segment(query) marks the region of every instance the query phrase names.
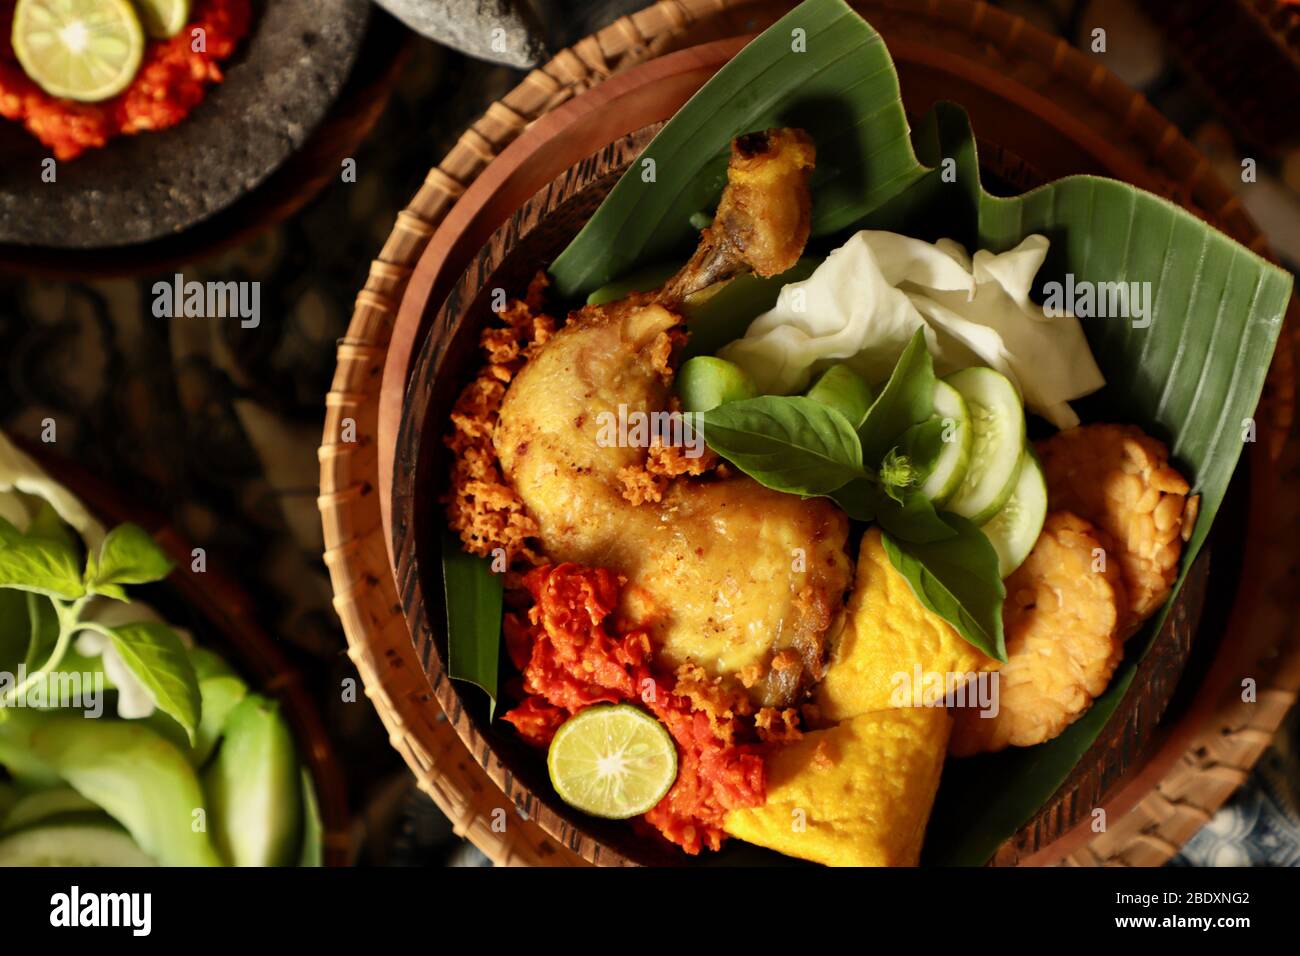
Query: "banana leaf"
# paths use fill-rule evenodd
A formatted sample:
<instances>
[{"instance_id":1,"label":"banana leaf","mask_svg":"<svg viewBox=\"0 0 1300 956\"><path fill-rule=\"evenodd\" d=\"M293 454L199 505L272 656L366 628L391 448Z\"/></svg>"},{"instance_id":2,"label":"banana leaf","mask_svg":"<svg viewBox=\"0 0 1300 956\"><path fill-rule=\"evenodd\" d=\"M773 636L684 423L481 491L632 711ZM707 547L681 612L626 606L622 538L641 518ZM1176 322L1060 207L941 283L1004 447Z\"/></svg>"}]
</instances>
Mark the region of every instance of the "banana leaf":
<instances>
[{"instance_id":1,"label":"banana leaf","mask_svg":"<svg viewBox=\"0 0 1300 956\"><path fill-rule=\"evenodd\" d=\"M758 36L674 115L550 269L557 294L566 298L591 292L639 266L672 260L694 243L697 233L689 224L693 214L713 209L724 185L731 139L743 132L798 124L812 135L817 145L817 166L811 180L813 198L812 235L833 234L907 187L923 174L912 153L907 122L892 61L880 36L841 0L808 0Z\"/></svg>"},{"instance_id":2,"label":"banana leaf","mask_svg":"<svg viewBox=\"0 0 1300 956\"><path fill-rule=\"evenodd\" d=\"M1179 207L1125 183L1094 176L1070 176L1017 197L994 197L983 190L970 122L960 107L940 103L911 137L898 134L904 113L892 64L876 34L839 0L808 0L746 47L692 98L646 149L657 160L658 182L645 184L635 164L550 270L566 295L584 292L695 242L690 214L717 202L728 141L733 135L778 123L810 129L827 168L814 183L814 245L825 250L859 228L890 229L928 240L948 236L974 248L1005 251L1033 232L1048 236L1052 250L1038 277L1039 286L1048 281L1150 283L1149 323L1115 318L1084 318L1083 328L1108 386L1079 407L1085 419L1132 422L1168 442L1175 463L1201 496L1199 519L1185 551L1175 596L1208 533L1247 440L1254 440L1252 422L1291 292L1290 276ZM1105 694L1068 731L1044 745L950 763L931 822L925 860L946 865L981 865L1051 797L1111 718L1167 613L1168 604L1129 644L1129 652ZM805 59L788 55L791 33L802 27L808 37ZM823 140L827 103L835 103L833 134Z\"/></svg>"},{"instance_id":3,"label":"banana leaf","mask_svg":"<svg viewBox=\"0 0 1300 956\"><path fill-rule=\"evenodd\" d=\"M493 573L490 560L465 553L455 532L444 529L442 535L442 552L448 640L448 672L450 677L477 684L489 697L489 720L494 718L498 695L499 655L502 637L503 588L501 575Z\"/></svg>"}]
</instances>

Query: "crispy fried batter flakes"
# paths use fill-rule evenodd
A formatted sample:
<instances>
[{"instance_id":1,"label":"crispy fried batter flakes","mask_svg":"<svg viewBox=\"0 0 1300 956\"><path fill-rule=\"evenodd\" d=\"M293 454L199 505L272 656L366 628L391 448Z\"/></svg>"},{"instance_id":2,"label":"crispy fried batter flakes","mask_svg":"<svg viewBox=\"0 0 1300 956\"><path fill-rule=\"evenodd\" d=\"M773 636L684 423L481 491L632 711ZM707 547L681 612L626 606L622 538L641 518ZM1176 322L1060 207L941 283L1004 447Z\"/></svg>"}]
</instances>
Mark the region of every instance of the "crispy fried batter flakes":
<instances>
[{"instance_id":1,"label":"crispy fried batter flakes","mask_svg":"<svg viewBox=\"0 0 1300 956\"><path fill-rule=\"evenodd\" d=\"M485 328L479 342L487 361L475 379L461 392L451 414L453 430L443 441L452 453L451 487L442 500L446 507L449 524L459 535L467 552L489 557L496 548L504 549L507 565L519 559L536 566L544 561L534 542L538 526L526 512L522 501L504 479L492 441L500 406L510 381L537 348L544 344L555 331L555 320L542 312L544 292L549 280L541 271L531 281L525 300L510 300L498 317L504 325Z\"/></svg>"}]
</instances>

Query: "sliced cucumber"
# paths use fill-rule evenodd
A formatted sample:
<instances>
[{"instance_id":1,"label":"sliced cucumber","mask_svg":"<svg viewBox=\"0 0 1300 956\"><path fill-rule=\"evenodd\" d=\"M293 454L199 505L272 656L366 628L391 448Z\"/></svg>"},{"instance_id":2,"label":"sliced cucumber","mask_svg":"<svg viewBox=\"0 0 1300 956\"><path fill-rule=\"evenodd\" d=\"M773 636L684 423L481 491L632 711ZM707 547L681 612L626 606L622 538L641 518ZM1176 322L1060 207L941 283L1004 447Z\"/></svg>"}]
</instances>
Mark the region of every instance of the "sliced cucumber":
<instances>
[{"instance_id":1,"label":"sliced cucumber","mask_svg":"<svg viewBox=\"0 0 1300 956\"><path fill-rule=\"evenodd\" d=\"M113 826L90 824L67 824L35 827L23 830L0 840L0 867L153 867L157 863L137 846L128 834Z\"/></svg>"},{"instance_id":2,"label":"sliced cucumber","mask_svg":"<svg viewBox=\"0 0 1300 956\"><path fill-rule=\"evenodd\" d=\"M806 393L806 397L843 413L855 429L862 423L873 401L872 389L864 379L846 365L838 364L826 369Z\"/></svg>"},{"instance_id":3,"label":"sliced cucumber","mask_svg":"<svg viewBox=\"0 0 1300 956\"><path fill-rule=\"evenodd\" d=\"M999 512L980 528L998 553L1000 576L1006 578L1021 565L1037 541L1046 517L1048 502L1046 485L1042 470L1032 452L1027 449L1023 455L1021 467L1012 494Z\"/></svg>"},{"instance_id":4,"label":"sliced cucumber","mask_svg":"<svg viewBox=\"0 0 1300 956\"><path fill-rule=\"evenodd\" d=\"M937 506L943 506L956 493L967 473L973 441L972 421L966 402L956 388L943 381L936 381L934 397L934 417L944 423L943 447L929 474L919 490Z\"/></svg>"},{"instance_id":5,"label":"sliced cucumber","mask_svg":"<svg viewBox=\"0 0 1300 956\"><path fill-rule=\"evenodd\" d=\"M756 394L754 386L749 377L740 367L726 360L710 356L699 356L686 361L679 370L675 380L675 388L681 400L683 410L687 412L704 412L730 402L752 398Z\"/></svg>"},{"instance_id":6,"label":"sliced cucumber","mask_svg":"<svg viewBox=\"0 0 1300 956\"><path fill-rule=\"evenodd\" d=\"M972 425L972 442L968 467L957 491L946 503L945 509L967 518L978 525L987 521L1001 509L1013 492L1025 446L1025 418L1021 399L1014 385L1004 376L989 368L978 367L961 370L943 379L959 392L967 405Z\"/></svg>"}]
</instances>

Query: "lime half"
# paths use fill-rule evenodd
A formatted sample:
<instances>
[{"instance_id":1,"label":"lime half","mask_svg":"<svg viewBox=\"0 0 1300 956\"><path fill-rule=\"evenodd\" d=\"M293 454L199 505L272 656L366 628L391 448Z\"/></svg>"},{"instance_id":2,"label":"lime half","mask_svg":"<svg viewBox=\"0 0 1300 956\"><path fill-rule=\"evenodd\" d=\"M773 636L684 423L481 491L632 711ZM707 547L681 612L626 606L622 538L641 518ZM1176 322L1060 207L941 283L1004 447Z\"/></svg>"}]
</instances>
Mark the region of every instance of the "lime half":
<instances>
[{"instance_id":1,"label":"lime half","mask_svg":"<svg viewBox=\"0 0 1300 956\"><path fill-rule=\"evenodd\" d=\"M127 0L18 0L14 15L12 38L15 53L26 74L50 95L86 102L97 102L116 96L130 84L138 71L144 50L144 33L135 10Z\"/></svg>"},{"instance_id":2,"label":"lime half","mask_svg":"<svg viewBox=\"0 0 1300 956\"><path fill-rule=\"evenodd\" d=\"M190 0L135 0L143 28L148 36L155 39L166 39L177 35L189 20L190 10Z\"/></svg>"},{"instance_id":3,"label":"lime half","mask_svg":"<svg viewBox=\"0 0 1300 956\"><path fill-rule=\"evenodd\" d=\"M663 798L677 777L677 756L674 742L662 724L635 706L621 704L592 706L571 718L558 729L548 752L548 767L553 788L566 803L594 816L621 820L647 812Z\"/></svg>"}]
</instances>

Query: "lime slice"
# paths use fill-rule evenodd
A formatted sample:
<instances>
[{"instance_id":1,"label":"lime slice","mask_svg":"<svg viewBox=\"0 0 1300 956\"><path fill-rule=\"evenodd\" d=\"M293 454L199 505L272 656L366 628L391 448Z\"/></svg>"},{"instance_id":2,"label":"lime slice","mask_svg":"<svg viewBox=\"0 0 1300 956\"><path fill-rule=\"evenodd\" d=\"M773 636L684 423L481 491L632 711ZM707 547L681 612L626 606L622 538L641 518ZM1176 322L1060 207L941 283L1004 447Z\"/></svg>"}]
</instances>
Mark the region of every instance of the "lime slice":
<instances>
[{"instance_id":1,"label":"lime slice","mask_svg":"<svg viewBox=\"0 0 1300 956\"><path fill-rule=\"evenodd\" d=\"M15 53L26 74L50 95L85 102L98 102L115 96L130 84L139 68L144 50L144 35L139 19L128 0L18 0L14 15L12 40Z\"/></svg>"},{"instance_id":2,"label":"lime slice","mask_svg":"<svg viewBox=\"0 0 1300 956\"><path fill-rule=\"evenodd\" d=\"M190 0L134 0L143 28L148 36L155 39L167 39L179 33L189 20L190 10Z\"/></svg>"},{"instance_id":3,"label":"lime slice","mask_svg":"<svg viewBox=\"0 0 1300 956\"><path fill-rule=\"evenodd\" d=\"M623 819L643 814L655 806L672 786L677 774L676 748L664 725L634 706L622 705L595 705L570 718L556 733L548 752L548 768L554 789L567 804L592 815L612 819Z\"/></svg>"}]
</instances>

